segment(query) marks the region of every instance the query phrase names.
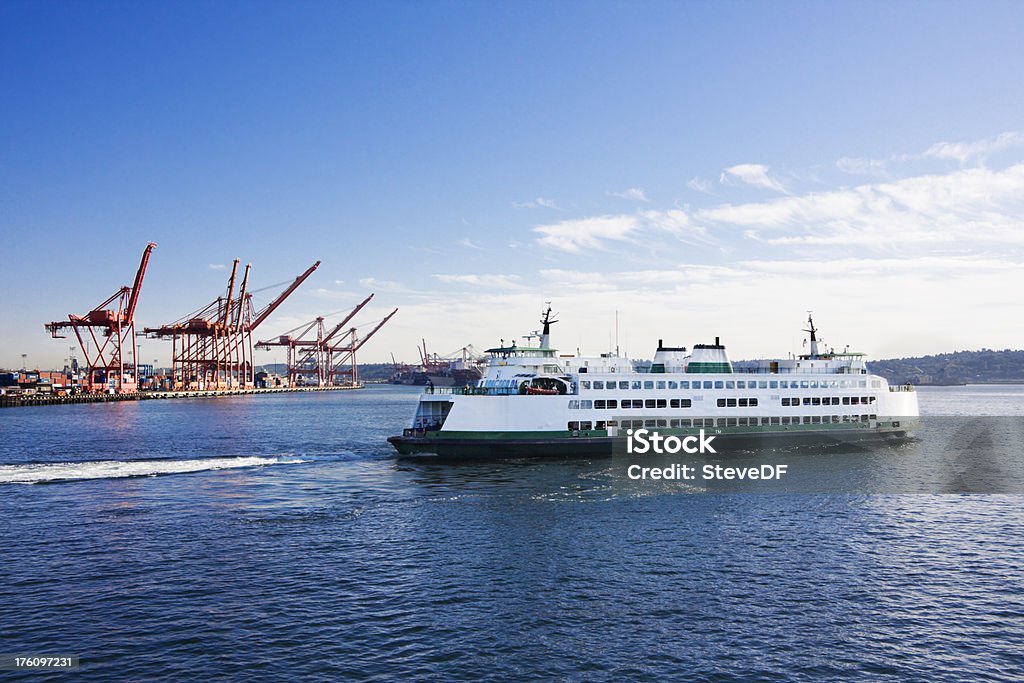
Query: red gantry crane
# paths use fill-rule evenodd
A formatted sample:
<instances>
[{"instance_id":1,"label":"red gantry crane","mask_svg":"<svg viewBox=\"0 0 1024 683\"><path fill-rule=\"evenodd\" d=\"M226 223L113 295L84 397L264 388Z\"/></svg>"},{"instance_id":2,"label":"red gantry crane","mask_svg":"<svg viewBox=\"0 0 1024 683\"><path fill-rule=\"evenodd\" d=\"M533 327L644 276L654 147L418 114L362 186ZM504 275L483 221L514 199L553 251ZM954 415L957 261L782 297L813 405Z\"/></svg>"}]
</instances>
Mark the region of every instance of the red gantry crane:
<instances>
[{"instance_id":1,"label":"red gantry crane","mask_svg":"<svg viewBox=\"0 0 1024 683\"><path fill-rule=\"evenodd\" d=\"M288 379L290 386L355 386L359 384L355 353L392 317L398 312L397 308L382 320L363 338L357 337L357 328L353 327L338 336L349 322L367 305L375 295L371 294L351 310L346 317L325 333L324 318L320 317L297 327L273 339L258 342L255 347L268 350L272 347L286 347ZM341 377L349 377L346 382Z\"/></svg>"},{"instance_id":2,"label":"red gantry crane","mask_svg":"<svg viewBox=\"0 0 1024 683\"><path fill-rule=\"evenodd\" d=\"M48 323L44 326L54 338L65 338L65 328L72 328L85 357L86 377L83 383L84 390L90 393L136 393L138 389L138 365L134 316L150 255L156 244L150 242L145 249L132 287L124 286L84 316L69 314L68 320Z\"/></svg>"},{"instance_id":3,"label":"red gantry crane","mask_svg":"<svg viewBox=\"0 0 1024 683\"><path fill-rule=\"evenodd\" d=\"M325 342L328 372L328 380L332 385L341 386L346 385L359 386L358 367L356 361L356 352L398 312L398 307L384 318L367 334L360 339L357 335L357 328L352 327L334 343L330 343L330 336ZM347 382L340 381L343 376L349 377ZM335 330L340 330L341 324ZM344 369L347 364L348 369Z\"/></svg>"},{"instance_id":4,"label":"red gantry crane","mask_svg":"<svg viewBox=\"0 0 1024 683\"><path fill-rule=\"evenodd\" d=\"M156 328L145 328L144 332L152 338L172 339L173 386L175 390L196 391L246 389L255 387L254 374L252 332L284 302L320 265L319 260L299 276L271 302L259 311L254 310L248 286L251 264L246 265L238 293L235 288L239 259L235 259L229 279L226 293L201 309L173 323Z\"/></svg>"}]
</instances>

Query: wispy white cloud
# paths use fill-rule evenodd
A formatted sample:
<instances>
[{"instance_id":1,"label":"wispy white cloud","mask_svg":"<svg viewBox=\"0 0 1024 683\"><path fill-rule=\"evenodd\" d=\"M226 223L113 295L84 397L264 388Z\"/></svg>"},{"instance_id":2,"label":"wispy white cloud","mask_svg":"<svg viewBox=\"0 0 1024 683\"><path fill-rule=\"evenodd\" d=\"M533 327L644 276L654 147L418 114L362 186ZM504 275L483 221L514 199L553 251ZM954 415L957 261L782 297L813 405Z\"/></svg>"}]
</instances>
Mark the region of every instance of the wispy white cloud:
<instances>
[{"instance_id":1,"label":"wispy white cloud","mask_svg":"<svg viewBox=\"0 0 1024 683\"><path fill-rule=\"evenodd\" d=\"M463 247L476 250L483 250L483 247L477 244L467 237L459 240L458 244Z\"/></svg>"},{"instance_id":2,"label":"wispy white cloud","mask_svg":"<svg viewBox=\"0 0 1024 683\"><path fill-rule=\"evenodd\" d=\"M636 243L642 233L647 237L660 233L688 243L707 242L707 231L704 226L694 224L683 209L672 209L667 211L644 210L631 214L608 215L569 220L536 227L533 231L542 235L535 240L540 246L553 248L572 253L578 253L585 249L605 250L613 243Z\"/></svg>"},{"instance_id":3,"label":"wispy white cloud","mask_svg":"<svg viewBox=\"0 0 1024 683\"><path fill-rule=\"evenodd\" d=\"M533 231L541 235L537 240L539 245L573 253L586 249L603 249L608 242L625 241L639 228L640 223L637 217L628 215L606 215L596 217L568 220L552 224L537 226Z\"/></svg>"},{"instance_id":4,"label":"wispy white cloud","mask_svg":"<svg viewBox=\"0 0 1024 683\"><path fill-rule=\"evenodd\" d=\"M516 288L521 287L520 280L520 276L516 275L492 274L434 274L433 277L441 282L448 284L456 284L488 287L511 288Z\"/></svg>"},{"instance_id":5,"label":"wispy white cloud","mask_svg":"<svg viewBox=\"0 0 1024 683\"><path fill-rule=\"evenodd\" d=\"M843 157L836 161L836 167L841 171L853 175L870 175L884 177L888 177L889 174L886 167L886 161L882 160L861 158Z\"/></svg>"},{"instance_id":6,"label":"wispy white cloud","mask_svg":"<svg viewBox=\"0 0 1024 683\"><path fill-rule=\"evenodd\" d=\"M517 203L513 203L513 207L519 209L545 208L552 209L557 209L559 208L555 200L541 196L526 202Z\"/></svg>"},{"instance_id":7,"label":"wispy white cloud","mask_svg":"<svg viewBox=\"0 0 1024 683\"><path fill-rule=\"evenodd\" d=\"M1024 134L1017 132L1005 132L996 137L972 142L940 142L931 146L920 156L924 158L957 160L962 165L974 160L982 161L994 153L1011 148L1024 146Z\"/></svg>"},{"instance_id":8,"label":"wispy white cloud","mask_svg":"<svg viewBox=\"0 0 1024 683\"><path fill-rule=\"evenodd\" d=\"M939 142L932 145L923 152L894 154L884 159L859 158L843 157L836 162L837 169L855 175L870 175L888 177L892 174L891 167L897 164L914 161L931 160L949 160L958 162L963 167L970 163L983 164L993 155L999 152L1018 147L1024 147L1024 133L1013 131L1007 131L995 137L980 140L963 142Z\"/></svg>"},{"instance_id":9,"label":"wispy white cloud","mask_svg":"<svg viewBox=\"0 0 1024 683\"><path fill-rule=\"evenodd\" d=\"M359 284L361 288L372 290L378 290L398 292L407 291L407 287L396 281L379 279L372 277L359 278Z\"/></svg>"},{"instance_id":10,"label":"wispy white cloud","mask_svg":"<svg viewBox=\"0 0 1024 683\"><path fill-rule=\"evenodd\" d=\"M227 266L224 264L208 264L208 269L213 270L226 270Z\"/></svg>"},{"instance_id":11,"label":"wispy white cloud","mask_svg":"<svg viewBox=\"0 0 1024 683\"><path fill-rule=\"evenodd\" d=\"M694 177L686 183L687 187L694 191L706 194L712 193L713 184L711 181L702 179L698 177Z\"/></svg>"},{"instance_id":12,"label":"wispy white cloud","mask_svg":"<svg viewBox=\"0 0 1024 683\"><path fill-rule=\"evenodd\" d=\"M1024 238L1024 164L1018 164L997 172L982 167L954 171L946 174L918 176L887 183L867 184L852 188L794 196L763 202L719 206L697 212L694 220L747 229L746 237L774 244L853 244L882 247L898 244L953 243L976 244L980 242L1021 245Z\"/></svg>"},{"instance_id":13,"label":"wispy white cloud","mask_svg":"<svg viewBox=\"0 0 1024 683\"><path fill-rule=\"evenodd\" d=\"M636 187L632 187L620 192L610 192L609 195L616 197L629 200L644 202L650 201L642 188Z\"/></svg>"},{"instance_id":14,"label":"wispy white cloud","mask_svg":"<svg viewBox=\"0 0 1024 683\"><path fill-rule=\"evenodd\" d=\"M769 176L767 166L759 164L740 164L724 169L720 177L720 182L724 184L732 184L737 181L755 187L785 193L785 189L779 182Z\"/></svg>"}]
</instances>

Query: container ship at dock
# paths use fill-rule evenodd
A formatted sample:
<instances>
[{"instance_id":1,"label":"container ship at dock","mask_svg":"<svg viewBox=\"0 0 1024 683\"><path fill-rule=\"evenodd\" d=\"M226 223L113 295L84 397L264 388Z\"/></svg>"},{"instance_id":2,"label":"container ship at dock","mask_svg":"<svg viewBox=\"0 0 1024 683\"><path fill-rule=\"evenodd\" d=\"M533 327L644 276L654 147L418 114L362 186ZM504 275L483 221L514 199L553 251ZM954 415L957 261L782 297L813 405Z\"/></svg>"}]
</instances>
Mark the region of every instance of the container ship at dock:
<instances>
[{"instance_id":1,"label":"container ship at dock","mask_svg":"<svg viewBox=\"0 0 1024 683\"><path fill-rule=\"evenodd\" d=\"M504 457L606 455L624 452L628 430L644 428L665 435L689 436L704 432L742 449L797 443L841 443L906 439L919 424L917 394L910 385L890 386L886 378L868 373L863 353L825 350L808 315L809 353L786 359L759 360L735 369L718 337L713 344L696 344L689 353L685 347L669 347L660 342L649 370L639 371L632 361L609 353L598 356L562 356L550 345L551 307L543 314L538 346L503 345L488 350L488 372L473 387L428 386L420 397L411 427L388 439L400 454L451 457Z\"/></svg>"}]
</instances>

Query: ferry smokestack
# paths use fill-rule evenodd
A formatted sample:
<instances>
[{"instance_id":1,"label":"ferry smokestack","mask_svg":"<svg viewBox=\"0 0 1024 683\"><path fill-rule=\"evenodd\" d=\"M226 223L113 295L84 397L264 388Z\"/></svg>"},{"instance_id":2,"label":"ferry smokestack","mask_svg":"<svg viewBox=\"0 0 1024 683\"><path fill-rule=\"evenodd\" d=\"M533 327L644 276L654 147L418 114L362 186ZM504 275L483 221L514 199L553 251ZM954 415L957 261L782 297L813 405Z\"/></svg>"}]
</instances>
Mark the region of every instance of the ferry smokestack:
<instances>
[{"instance_id":1,"label":"ferry smokestack","mask_svg":"<svg viewBox=\"0 0 1024 683\"><path fill-rule=\"evenodd\" d=\"M715 341L715 345L718 346L720 345L720 337L716 336Z\"/></svg>"}]
</instances>

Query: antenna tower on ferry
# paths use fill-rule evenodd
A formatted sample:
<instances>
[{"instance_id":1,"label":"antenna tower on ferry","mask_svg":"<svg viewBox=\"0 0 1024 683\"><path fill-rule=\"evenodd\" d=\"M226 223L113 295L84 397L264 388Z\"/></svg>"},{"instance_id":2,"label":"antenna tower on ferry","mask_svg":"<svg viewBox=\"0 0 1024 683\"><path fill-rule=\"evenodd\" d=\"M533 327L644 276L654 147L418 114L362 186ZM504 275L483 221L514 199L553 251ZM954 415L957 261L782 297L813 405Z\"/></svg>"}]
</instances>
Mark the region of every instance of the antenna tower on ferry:
<instances>
[{"instance_id":1,"label":"antenna tower on ferry","mask_svg":"<svg viewBox=\"0 0 1024 683\"><path fill-rule=\"evenodd\" d=\"M553 315L558 315L553 313L549 302L545 302L547 308L543 313L540 321L543 325L541 337L541 348L550 348L550 325L559 322L557 320L552 319Z\"/></svg>"}]
</instances>

